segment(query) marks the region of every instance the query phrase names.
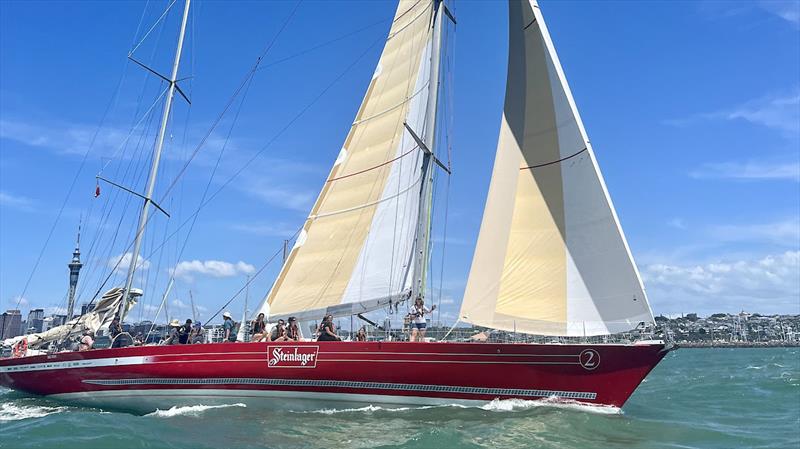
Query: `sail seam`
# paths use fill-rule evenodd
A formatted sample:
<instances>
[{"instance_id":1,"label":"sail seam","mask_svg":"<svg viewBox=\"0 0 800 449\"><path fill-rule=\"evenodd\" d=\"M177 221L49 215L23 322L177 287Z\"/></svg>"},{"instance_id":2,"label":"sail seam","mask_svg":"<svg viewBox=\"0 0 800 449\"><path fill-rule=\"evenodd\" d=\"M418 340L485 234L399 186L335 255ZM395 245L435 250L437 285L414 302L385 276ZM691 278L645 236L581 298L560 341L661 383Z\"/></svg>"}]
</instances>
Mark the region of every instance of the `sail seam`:
<instances>
[{"instance_id":1,"label":"sail seam","mask_svg":"<svg viewBox=\"0 0 800 449\"><path fill-rule=\"evenodd\" d=\"M408 28L421 17L427 13L429 9L425 8L420 12L420 13L396 31L388 36L386 40L388 41L390 40L403 31Z\"/></svg>"},{"instance_id":2,"label":"sail seam","mask_svg":"<svg viewBox=\"0 0 800 449\"><path fill-rule=\"evenodd\" d=\"M582 153L587 151L588 147L586 147L579 151L568 156L555 161L534 165L529 166L520 168L520 170L524 170L538 168L555 164L565 161L581 154Z\"/></svg>"},{"instance_id":3,"label":"sail seam","mask_svg":"<svg viewBox=\"0 0 800 449\"><path fill-rule=\"evenodd\" d=\"M397 16L393 21L393 23L395 23L402 18L408 13L414 9L422 0L419 0L416 2L410 7L405 11Z\"/></svg>"},{"instance_id":4,"label":"sail seam","mask_svg":"<svg viewBox=\"0 0 800 449\"><path fill-rule=\"evenodd\" d=\"M334 178L330 179L325 182L331 182L350 177L364 173L381 167L387 165L400 159L406 156L414 151L420 147L416 146L406 152L392 159L375 166L355 172L344 175Z\"/></svg>"},{"instance_id":5,"label":"sail seam","mask_svg":"<svg viewBox=\"0 0 800 449\"><path fill-rule=\"evenodd\" d=\"M424 90L425 90L430 83L426 82L422 87L410 96L405 99L401 102L386 109L382 111L365 118L360 119L354 122L353 122L352 126L355 126L383 115L396 109L404 105L412 100Z\"/></svg>"},{"instance_id":6,"label":"sail seam","mask_svg":"<svg viewBox=\"0 0 800 449\"><path fill-rule=\"evenodd\" d=\"M526 30L535 23L536 23L536 19L534 18L530 23L523 28L523 31Z\"/></svg>"},{"instance_id":7,"label":"sail seam","mask_svg":"<svg viewBox=\"0 0 800 449\"><path fill-rule=\"evenodd\" d=\"M330 216L353 211L361 209L375 205L398 197L412 189L420 182L422 178L420 177L402 191L395 195L364 204L361 205L322 214L318 214L309 216L308 219L313 219L322 218Z\"/></svg>"}]
</instances>

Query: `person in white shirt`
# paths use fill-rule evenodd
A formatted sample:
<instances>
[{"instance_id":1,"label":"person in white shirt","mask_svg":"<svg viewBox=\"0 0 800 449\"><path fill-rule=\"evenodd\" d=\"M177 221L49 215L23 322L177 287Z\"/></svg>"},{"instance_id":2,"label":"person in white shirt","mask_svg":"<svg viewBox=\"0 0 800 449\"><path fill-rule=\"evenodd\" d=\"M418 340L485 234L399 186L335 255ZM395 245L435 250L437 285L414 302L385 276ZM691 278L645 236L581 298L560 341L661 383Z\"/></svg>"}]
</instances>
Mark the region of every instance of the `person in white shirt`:
<instances>
[{"instance_id":1,"label":"person in white shirt","mask_svg":"<svg viewBox=\"0 0 800 449\"><path fill-rule=\"evenodd\" d=\"M425 308L424 301L421 297L417 297L409 312L409 316L411 321L411 332L410 341L413 342L415 341L424 342L427 323L424 315L432 313L436 307L434 304L430 309Z\"/></svg>"},{"instance_id":2,"label":"person in white shirt","mask_svg":"<svg viewBox=\"0 0 800 449\"><path fill-rule=\"evenodd\" d=\"M81 339L79 345L79 351L87 351L93 348L94 339L93 338L94 334L92 330L87 330L84 335Z\"/></svg>"}]
</instances>

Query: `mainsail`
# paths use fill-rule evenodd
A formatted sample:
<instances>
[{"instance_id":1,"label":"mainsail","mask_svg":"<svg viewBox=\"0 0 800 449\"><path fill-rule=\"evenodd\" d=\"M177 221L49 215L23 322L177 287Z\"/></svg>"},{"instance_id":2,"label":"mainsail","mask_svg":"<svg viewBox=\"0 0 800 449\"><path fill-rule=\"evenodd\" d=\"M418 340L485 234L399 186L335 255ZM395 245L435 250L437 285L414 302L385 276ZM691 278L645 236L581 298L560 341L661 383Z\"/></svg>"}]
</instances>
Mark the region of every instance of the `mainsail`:
<instances>
[{"instance_id":1,"label":"mainsail","mask_svg":"<svg viewBox=\"0 0 800 449\"><path fill-rule=\"evenodd\" d=\"M653 319L640 277L629 249L551 40L535 0L510 0L509 53L506 95L494 168L480 232L461 310L462 320L491 328L534 334L565 336L592 336L627 331Z\"/></svg>"},{"instance_id":2,"label":"mainsail","mask_svg":"<svg viewBox=\"0 0 800 449\"><path fill-rule=\"evenodd\" d=\"M322 190L271 290L259 310L272 318L295 314L300 320L318 318L327 312L339 316L366 312L409 297L415 288L415 254L428 248L421 234L425 198L423 190L425 152L415 139L415 135L430 139L435 122L436 83L430 83L438 74L438 36L436 28L438 0L402 0L399 4L382 54L361 106Z\"/></svg>"},{"instance_id":3,"label":"mainsail","mask_svg":"<svg viewBox=\"0 0 800 449\"><path fill-rule=\"evenodd\" d=\"M63 325L55 327L44 332L14 337L1 342L3 346L12 346L23 339L27 340L28 346L33 349L50 342L64 341L68 338L77 336L88 330L95 332L102 327L109 325L123 301L123 288L115 287L105 293L92 311L71 320ZM127 301L126 305L128 310L134 306L136 301Z\"/></svg>"}]
</instances>

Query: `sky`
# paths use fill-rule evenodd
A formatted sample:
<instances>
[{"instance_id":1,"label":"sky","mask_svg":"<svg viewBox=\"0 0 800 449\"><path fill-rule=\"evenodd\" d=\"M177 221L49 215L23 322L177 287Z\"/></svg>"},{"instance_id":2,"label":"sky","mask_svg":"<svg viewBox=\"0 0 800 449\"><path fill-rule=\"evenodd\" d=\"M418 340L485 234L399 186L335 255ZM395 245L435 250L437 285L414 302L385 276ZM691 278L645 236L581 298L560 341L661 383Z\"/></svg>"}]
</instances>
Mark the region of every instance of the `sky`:
<instances>
[{"instance_id":1,"label":"sky","mask_svg":"<svg viewBox=\"0 0 800 449\"><path fill-rule=\"evenodd\" d=\"M736 312L800 313L800 3L795 1L597 2L540 0L540 6L656 314ZM280 266L282 244L301 226L340 149L377 62L395 7L394 2L209 2L195 0L179 77L192 105L177 96L155 194L170 218L155 211L143 244L141 271L136 281L146 292L131 320L152 319L167 289L168 272L174 268L176 280L166 295L169 316L190 317L192 301L202 322L224 307L237 315L263 300ZM89 301L97 290L124 283L125 254L138 218L139 201L123 191L102 183L100 197L94 198L98 174L139 192L143 190L163 101L158 78L127 60L128 53L165 75L169 71L176 41L180 1L159 21L168 1L145 2L0 2L0 309L42 307L52 313L65 307L69 263L80 223L82 262L78 304ZM504 97L508 10L504 2L459 1L453 7L457 18L450 87L454 107L448 113L453 172L448 189L442 176L437 186L432 285L442 321L454 321L470 266L490 177ZM266 48L260 67L250 79L246 76ZM185 173L181 168L197 150Z\"/></svg>"}]
</instances>

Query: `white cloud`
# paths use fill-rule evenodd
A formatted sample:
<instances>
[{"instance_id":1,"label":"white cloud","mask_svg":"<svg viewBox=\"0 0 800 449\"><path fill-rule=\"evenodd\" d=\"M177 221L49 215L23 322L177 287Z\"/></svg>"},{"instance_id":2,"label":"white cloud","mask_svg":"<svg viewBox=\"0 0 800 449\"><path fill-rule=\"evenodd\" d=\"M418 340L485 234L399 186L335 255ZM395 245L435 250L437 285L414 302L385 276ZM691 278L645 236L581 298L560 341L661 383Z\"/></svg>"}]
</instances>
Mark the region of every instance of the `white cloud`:
<instances>
[{"instance_id":1,"label":"white cloud","mask_svg":"<svg viewBox=\"0 0 800 449\"><path fill-rule=\"evenodd\" d=\"M800 3L796 0L762 0L758 2L758 6L764 10L772 14L797 26L800 25Z\"/></svg>"},{"instance_id":2,"label":"white cloud","mask_svg":"<svg viewBox=\"0 0 800 449\"><path fill-rule=\"evenodd\" d=\"M66 308L64 307L46 307L45 309L44 307L44 312L45 316L56 315L65 315L66 313Z\"/></svg>"},{"instance_id":3,"label":"white cloud","mask_svg":"<svg viewBox=\"0 0 800 449\"><path fill-rule=\"evenodd\" d=\"M783 244L793 248L800 246L800 217L794 217L769 223L740 225L719 225L711 227L711 234L716 240L724 242L753 242Z\"/></svg>"},{"instance_id":4,"label":"white cloud","mask_svg":"<svg viewBox=\"0 0 800 449\"><path fill-rule=\"evenodd\" d=\"M677 126L686 126L710 120L746 121L756 125L763 126L780 131L793 136L800 133L800 87L795 87L790 92L778 95L768 95L746 102L734 107L707 113L696 114L682 119L667 120L666 123Z\"/></svg>"},{"instance_id":5,"label":"white cloud","mask_svg":"<svg viewBox=\"0 0 800 449\"><path fill-rule=\"evenodd\" d=\"M645 267L643 274L652 300L657 303L656 312L672 313L697 311L704 312L716 312L735 311L744 307L761 313L798 313L800 308L800 251L788 251L781 254L770 255L759 258L686 265L654 264Z\"/></svg>"},{"instance_id":6,"label":"white cloud","mask_svg":"<svg viewBox=\"0 0 800 449\"><path fill-rule=\"evenodd\" d=\"M230 226L233 230L245 232L258 235L267 236L289 237L295 234L298 230L283 224L259 223L235 223Z\"/></svg>"},{"instance_id":7,"label":"white cloud","mask_svg":"<svg viewBox=\"0 0 800 449\"><path fill-rule=\"evenodd\" d=\"M19 296L16 296L9 301L10 307L11 309L15 309L19 308L20 309L27 308L30 304L29 300L27 298Z\"/></svg>"},{"instance_id":8,"label":"white cloud","mask_svg":"<svg viewBox=\"0 0 800 449\"><path fill-rule=\"evenodd\" d=\"M103 153L111 153L118 149L128 135L126 131L106 126L94 137L97 130L96 126L92 126L72 123L56 122L45 123L36 121L26 122L15 120L0 119L0 138L19 142L28 146L44 148L65 154L84 154L91 145L94 138L94 148Z\"/></svg>"},{"instance_id":9,"label":"white cloud","mask_svg":"<svg viewBox=\"0 0 800 449\"><path fill-rule=\"evenodd\" d=\"M174 277L189 281L193 280L193 275L198 274L218 278L231 277L244 274L251 274L255 272L255 267L242 261L235 263L213 260L201 261L197 259L192 261L183 261L178 263L174 270Z\"/></svg>"},{"instance_id":10,"label":"white cloud","mask_svg":"<svg viewBox=\"0 0 800 449\"><path fill-rule=\"evenodd\" d=\"M17 195L2 191L0 191L0 206L3 206L28 211L26 210L31 210L34 201L26 197Z\"/></svg>"},{"instance_id":11,"label":"white cloud","mask_svg":"<svg viewBox=\"0 0 800 449\"><path fill-rule=\"evenodd\" d=\"M276 185L273 179L252 179L243 181L242 188L243 190L268 204L302 212L309 212L313 204L316 194L308 190L299 189Z\"/></svg>"},{"instance_id":12,"label":"white cloud","mask_svg":"<svg viewBox=\"0 0 800 449\"><path fill-rule=\"evenodd\" d=\"M108 263L108 267L114 269L116 266L116 271L121 271L128 270L132 259L132 253L127 252L124 254L118 255L113 257L109 259ZM150 261L145 259L141 255L137 256L136 269L142 271L149 269L150 265Z\"/></svg>"},{"instance_id":13,"label":"white cloud","mask_svg":"<svg viewBox=\"0 0 800 449\"><path fill-rule=\"evenodd\" d=\"M698 8L699 12L707 18L712 20L719 19L727 19L744 16L755 13L766 13L787 22L796 27L800 26L800 3L795 0L747 0L729 1L707 0L695 2ZM744 17L745 20L752 25L754 21L752 17Z\"/></svg>"},{"instance_id":14,"label":"white cloud","mask_svg":"<svg viewBox=\"0 0 800 449\"><path fill-rule=\"evenodd\" d=\"M714 179L764 180L787 180L800 182L800 163L796 162L778 163L772 163L754 162L736 162L714 163L704 164L700 169L690 172L691 177L699 179L709 178Z\"/></svg>"},{"instance_id":15,"label":"white cloud","mask_svg":"<svg viewBox=\"0 0 800 449\"><path fill-rule=\"evenodd\" d=\"M669 220L667 224L669 226L678 229L682 230L686 230L687 229L687 225L684 219L680 218L674 218L670 220Z\"/></svg>"}]
</instances>

